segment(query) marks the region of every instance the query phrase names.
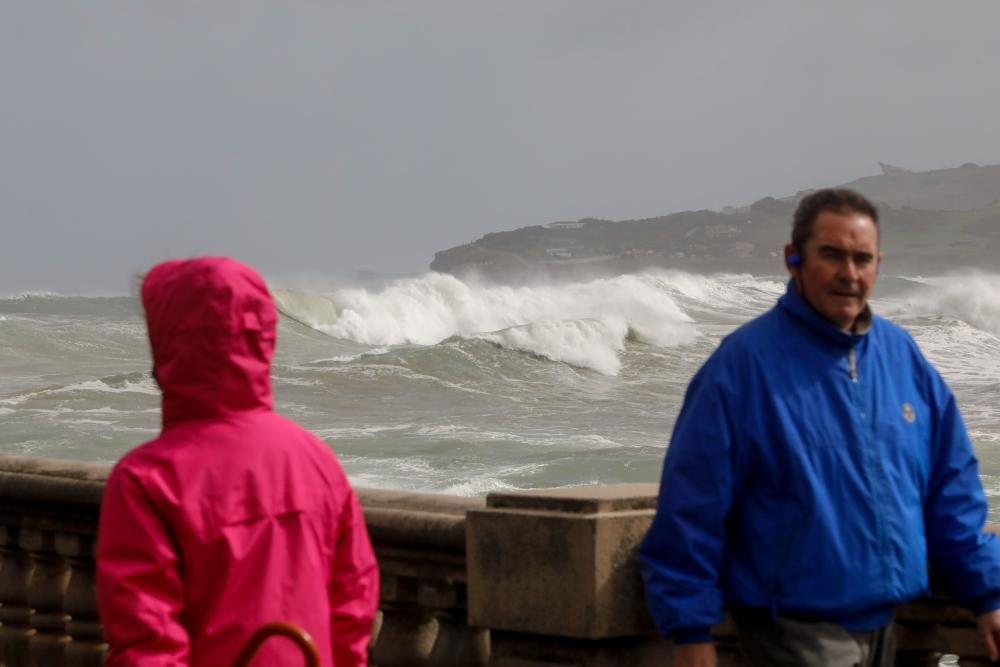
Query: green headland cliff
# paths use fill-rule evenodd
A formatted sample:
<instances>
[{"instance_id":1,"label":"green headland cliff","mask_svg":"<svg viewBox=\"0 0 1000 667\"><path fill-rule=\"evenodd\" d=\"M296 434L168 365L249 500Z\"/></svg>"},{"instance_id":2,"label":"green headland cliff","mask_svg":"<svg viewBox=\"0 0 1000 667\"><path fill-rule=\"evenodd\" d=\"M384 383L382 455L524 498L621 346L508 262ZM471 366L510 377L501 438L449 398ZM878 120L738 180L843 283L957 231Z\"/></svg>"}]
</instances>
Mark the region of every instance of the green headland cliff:
<instances>
[{"instance_id":1,"label":"green headland cliff","mask_svg":"<svg viewBox=\"0 0 1000 667\"><path fill-rule=\"evenodd\" d=\"M589 218L525 227L511 231L490 233L474 241L436 253L430 269L459 275L473 273L502 282L518 282L538 277L567 278L624 273L656 267L689 271L773 273L783 272L780 253L789 236L792 212L805 191L788 196L763 198L747 206L674 213L653 218L615 221ZM961 267L1000 270L1000 165L982 166L970 163L957 168L915 172L880 163L881 174L843 184L870 197L880 208L884 269L897 273L938 273Z\"/></svg>"}]
</instances>

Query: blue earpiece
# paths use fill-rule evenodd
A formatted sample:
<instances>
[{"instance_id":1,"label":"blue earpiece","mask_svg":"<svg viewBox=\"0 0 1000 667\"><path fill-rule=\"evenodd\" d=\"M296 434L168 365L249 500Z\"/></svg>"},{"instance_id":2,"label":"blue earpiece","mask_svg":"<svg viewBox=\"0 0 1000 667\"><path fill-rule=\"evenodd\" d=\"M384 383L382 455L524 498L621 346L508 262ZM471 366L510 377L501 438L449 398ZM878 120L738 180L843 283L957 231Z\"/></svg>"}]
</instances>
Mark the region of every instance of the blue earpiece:
<instances>
[{"instance_id":1,"label":"blue earpiece","mask_svg":"<svg viewBox=\"0 0 1000 667\"><path fill-rule=\"evenodd\" d=\"M785 263L789 266L796 266L800 265L802 261L801 256L797 253L788 256Z\"/></svg>"}]
</instances>

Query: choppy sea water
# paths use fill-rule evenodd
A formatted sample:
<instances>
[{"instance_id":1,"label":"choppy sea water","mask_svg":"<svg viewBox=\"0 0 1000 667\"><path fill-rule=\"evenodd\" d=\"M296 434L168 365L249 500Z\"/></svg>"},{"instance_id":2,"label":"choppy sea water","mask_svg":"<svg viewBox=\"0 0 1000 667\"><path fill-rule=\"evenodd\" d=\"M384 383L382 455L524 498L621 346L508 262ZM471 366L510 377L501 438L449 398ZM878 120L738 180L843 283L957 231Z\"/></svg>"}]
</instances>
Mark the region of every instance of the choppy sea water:
<instances>
[{"instance_id":1,"label":"choppy sea water","mask_svg":"<svg viewBox=\"0 0 1000 667\"><path fill-rule=\"evenodd\" d=\"M401 280L379 289L273 290L283 314L273 375L277 409L319 434L337 452L356 485L472 495L502 489L658 480L664 450L688 380L726 332L771 307L785 289L784 278L743 275L701 275L661 271L568 284L502 288L435 274ZM90 297L32 293L0 298L0 452L107 463L158 433L158 391L149 374L150 361L139 304L134 297ZM994 520L1000 519L1000 275L965 274L935 277L882 277L872 307L909 329L956 393L978 454Z\"/></svg>"}]
</instances>

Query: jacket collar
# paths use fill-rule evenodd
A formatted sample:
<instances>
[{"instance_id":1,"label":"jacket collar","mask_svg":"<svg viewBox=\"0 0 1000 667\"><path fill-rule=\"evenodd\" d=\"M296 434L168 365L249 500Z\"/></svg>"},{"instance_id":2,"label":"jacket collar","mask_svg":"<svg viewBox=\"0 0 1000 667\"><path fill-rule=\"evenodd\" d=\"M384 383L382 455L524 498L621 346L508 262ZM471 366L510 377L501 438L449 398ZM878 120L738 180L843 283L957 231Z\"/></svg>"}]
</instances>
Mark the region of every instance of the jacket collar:
<instances>
[{"instance_id":1,"label":"jacket collar","mask_svg":"<svg viewBox=\"0 0 1000 667\"><path fill-rule=\"evenodd\" d=\"M786 288L786 292L779 300L778 304L788 313L804 324L812 331L829 342L842 347L853 347L863 340L871 329L873 316L869 304L866 305L856 321L854 331L850 333L845 332L839 329L819 314L804 300L795 286L793 281L789 280Z\"/></svg>"}]
</instances>

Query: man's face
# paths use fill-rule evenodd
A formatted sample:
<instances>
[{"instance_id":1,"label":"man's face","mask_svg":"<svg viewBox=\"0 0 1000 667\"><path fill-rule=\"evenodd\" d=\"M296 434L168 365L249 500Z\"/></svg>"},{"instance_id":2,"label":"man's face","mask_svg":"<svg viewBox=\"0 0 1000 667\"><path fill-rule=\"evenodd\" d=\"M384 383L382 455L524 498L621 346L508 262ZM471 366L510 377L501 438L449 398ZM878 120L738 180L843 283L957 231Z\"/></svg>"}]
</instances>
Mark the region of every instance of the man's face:
<instances>
[{"instance_id":1,"label":"man's face","mask_svg":"<svg viewBox=\"0 0 1000 667\"><path fill-rule=\"evenodd\" d=\"M804 247L797 250L789 244L785 249L786 259L791 253L800 252L801 264L789 267L789 271L802 296L815 310L841 330L850 331L866 304L877 275L877 268L881 258L878 251L878 228L869 216L860 213L823 211L815 219L810 236Z\"/></svg>"}]
</instances>

